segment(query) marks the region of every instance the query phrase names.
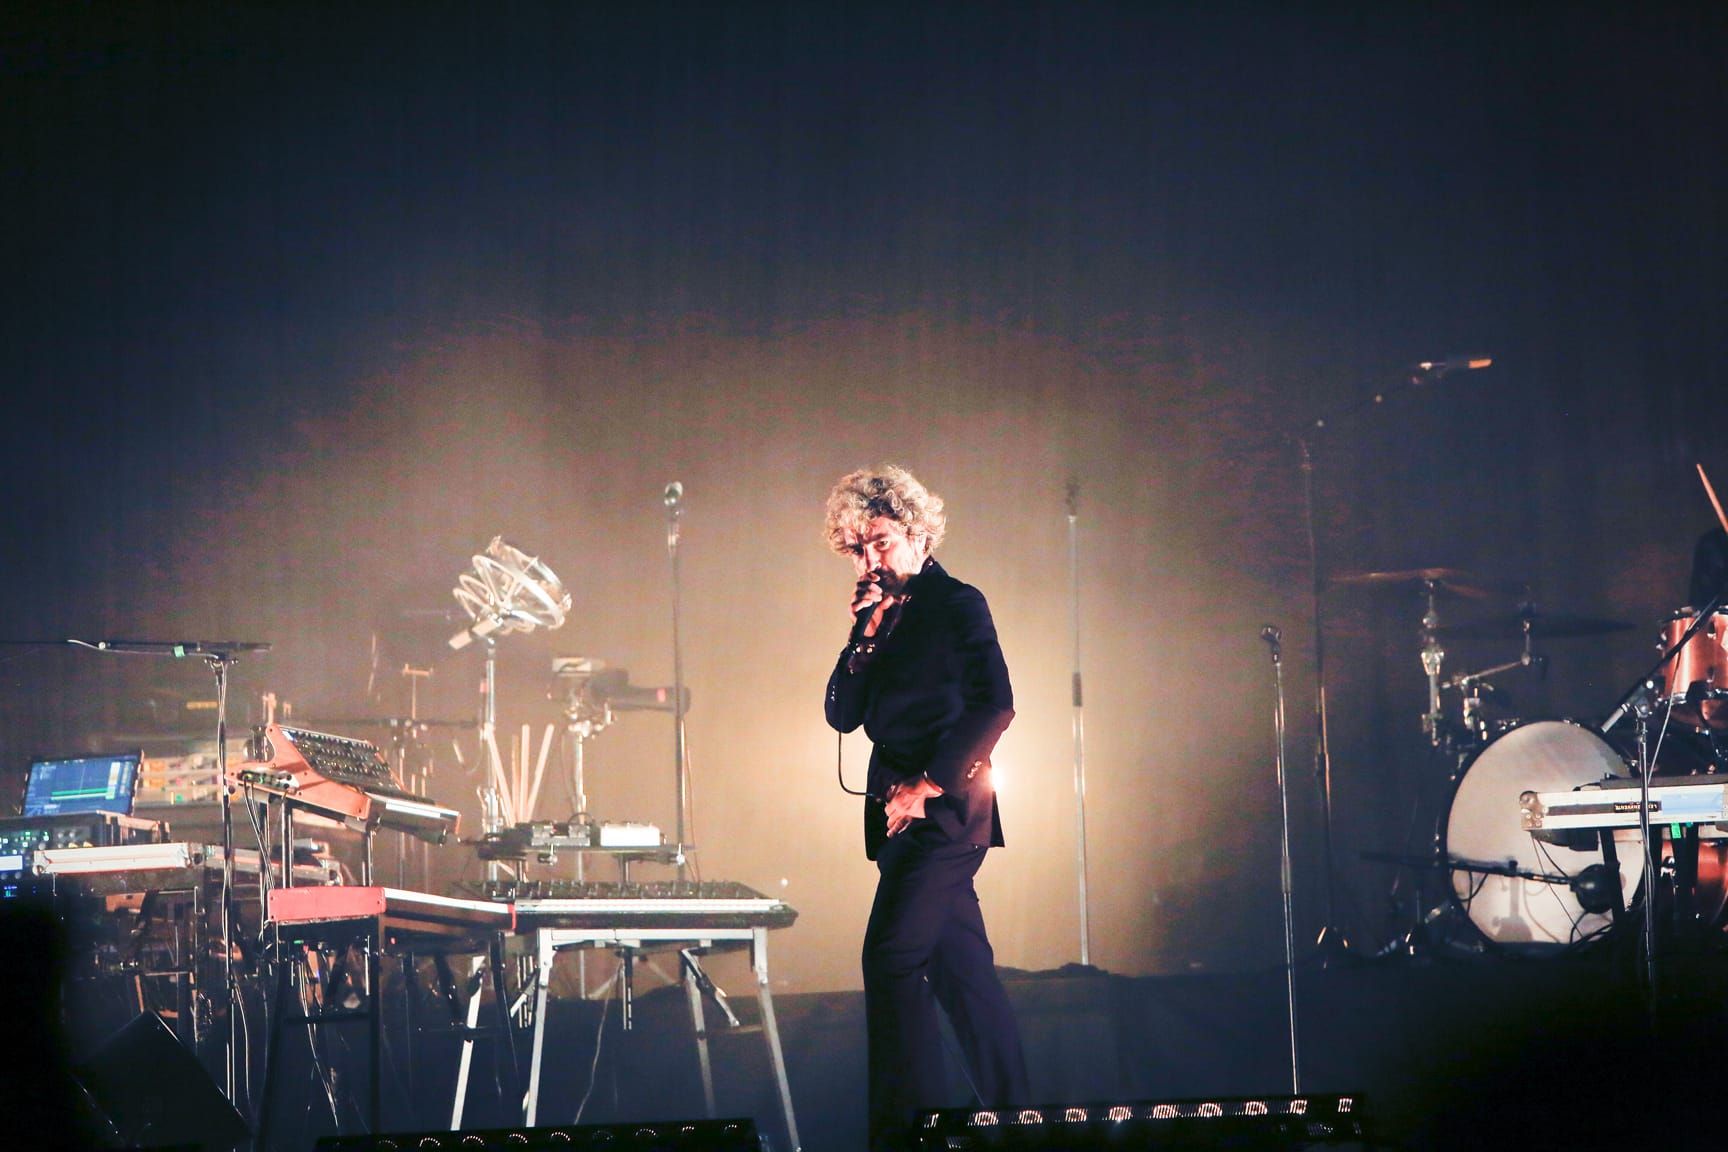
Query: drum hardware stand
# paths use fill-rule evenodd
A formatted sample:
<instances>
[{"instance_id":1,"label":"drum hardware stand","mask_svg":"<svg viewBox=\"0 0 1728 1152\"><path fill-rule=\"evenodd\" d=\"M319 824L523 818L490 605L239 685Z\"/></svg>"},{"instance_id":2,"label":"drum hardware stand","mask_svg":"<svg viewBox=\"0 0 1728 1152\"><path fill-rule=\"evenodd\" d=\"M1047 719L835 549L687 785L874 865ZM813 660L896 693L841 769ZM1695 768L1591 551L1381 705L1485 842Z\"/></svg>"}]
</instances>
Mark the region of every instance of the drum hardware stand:
<instances>
[{"instance_id":1,"label":"drum hardware stand","mask_svg":"<svg viewBox=\"0 0 1728 1152\"><path fill-rule=\"evenodd\" d=\"M1437 580L1426 578L1423 582L1426 607L1422 620L1422 641L1421 663L1427 680L1428 709L1423 718L1423 729L1432 747L1438 749L1444 741L1444 718L1442 713L1440 675L1445 653L1436 633L1440 623L1436 602Z\"/></svg>"},{"instance_id":2,"label":"drum hardware stand","mask_svg":"<svg viewBox=\"0 0 1728 1152\"><path fill-rule=\"evenodd\" d=\"M1289 794L1286 769L1286 731L1285 698L1281 649L1281 629L1269 623L1261 631L1260 636L1269 646L1275 685L1274 729L1275 739L1275 763L1281 814L1281 887L1285 952L1286 994L1289 1026L1291 1091L1293 1095L1301 1095L1297 1004L1295 983L1296 963L1293 900L1293 874L1290 843Z\"/></svg>"},{"instance_id":3,"label":"drum hardware stand","mask_svg":"<svg viewBox=\"0 0 1728 1152\"><path fill-rule=\"evenodd\" d=\"M1427 709L1420 720L1432 754L1452 760L1447 779L1455 781L1465 755L1458 746L1469 739L1449 729L1445 719L1442 691L1448 685L1440 680L1446 653L1438 635L1441 622L1437 601L1439 577L1426 577L1421 580L1424 608L1420 630L1421 646L1420 659L1427 684ZM1414 887L1414 923L1402 936L1396 937L1374 954L1377 959L1394 955L1417 956L1429 946L1428 928L1438 920L1445 904L1430 908L1426 880L1419 877ZM1445 863L1439 852L1439 806L1433 806L1421 787L1413 803L1404 841L1407 850L1416 834L1423 807L1434 808L1436 822L1431 838L1433 850L1431 865L1423 871L1446 874ZM1401 867L1395 874L1387 899L1395 916L1398 912L1398 905L1406 874ZM1464 731L1470 732L1471 716L1464 716ZM1427 773L1423 773L1422 784L1427 785Z\"/></svg>"},{"instance_id":4,"label":"drum hardware stand","mask_svg":"<svg viewBox=\"0 0 1728 1152\"><path fill-rule=\"evenodd\" d=\"M1322 416L1305 424L1299 434L1287 434L1283 439L1296 441L1303 480L1303 522L1308 533L1308 571L1313 608L1313 712L1315 716L1315 774L1320 782L1320 812L1322 816L1322 848L1325 854L1325 924L1317 941L1323 959L1336 959L1350 953L1350 943L1337 926L1337 868L1332 856L1332 739L1327 728L1327 700L1325 696L1325 634L1320 607L1325 577L1313 496L1313 439L1332 426L1332 418ZM1397 386L1374 390L1364 399L1336 413L1339 419L1382 405L1391 397L1420 389L1461 371L1474 371L1493 365L1492 356L1450 356L1440 361L1420 361L1409 366Z\"/></svg>"},{"instance_id":5,"label":"drum hardware stand","mask_svg":"<svg viewBox=\"0 0 1728 1152\"><path fill-rule=\"evenodd\" d=\"M1441 674L1446 654L1440 638L1442 623L1436 599L1441 582L1440 577L1425 577L1422 581L1425 612L1421 621L1421 662L1427 681L1428 707L1422 718L1422 729L1434 753L1449 759L1448 780L1455 787L1472 754L1489 743L1486 725L1480 714L1482 689L1492 690L1486 681L1505 672L1528 667L1545 668L1546 657L1533 653L1532 617L1525 612L1521 623L1522 651L1517 659L1471 673L1460 673L1442 681ZM1415 925L1376 954L1378 958L1398 953L1414 956L1429 944L1428 931L1447 911L1446 899L1431 909L1419 883ZM1450 878L1450 864L1441 849L1441 824L1445 806L1435 806L1436 822L1434 830L1432 869ZM1446 721L1443 692L1453 689L1461 691L1459 727L1453 728ZM1425 800L1419 797L1412 812L1411 828L1406 837L1407 846ZM1390 897L1395 907L1404 876L1401 871L1394 881Z\"/></svg>"},{"instance_id":6,"label":"drum hardware stand","mask_svg":"<svg viewBox=\"0 0 1728 1152\"><path fill-rule=\"evenodd\" d=\"M1486 725L1480 714L1483 689L1494 690L1487 682L1494 677L1523 668L1546 669L1547 657L1534 653L1531 620L1527 615L1521 624L1522 650L1518 658L1474 672L1458 674L1439 684L1442 690L1455 689L1461 692L1461 716L1465 742L1474 747L1479 747L1487 742Z\"/></svg>"},{"instance_id":7,"label":"drum hardware stand","mask_svg":"<svg viewBox=\"0 0 1728 1152\"><path fill-rule=\"evenodd\" d=\"M1334 421L1324 415L1304 424L1301 434L1286 433L1285 438L1296 443L1302 479L1304 522L1308 546L1315 678L1315 772L1321 791L1325 892L1325 923L1316 941L1324 961L1341 959L1351 952L1350 943L1337 925L1336 872L1333 844L1334 823L1322 601L1325 571L1316 516L1312 441L1327 430ZM1341 419L1381 405L1391 396L1421 388L1454 373L1490 367L1492 357L1458 355L1439 361L1413 363L1395 388L1378 389L1337 415Z\"/></svg>"},{"instance_id":8,"label":"drum hardware stand","mask_svg":"<svg viewBox=\"0 0 1728 1152\"><path fill-rule=\"evenodd\" d=\"M683 486L680 481L673 481L664 488L663 501L667 518L667 543L671 580L671 612L674 680L673 684L676 809L676 876L681 883L686 877L686 821L688 802L687 756L682 645L680 544Z\"/></svg>"},{"instance_id":9,"label":"drum hardware stand","mask_svg":"<svg viewBox=\"0 0 1728 1152\"><path fill-rule=\"evenodd\" d=\"M1072 608L1071 627L1073 646L1072 692L1074 760L1074 781L1076 822L1080 965L1090 966L1090 951L1087 842L1085 799L1084 712L1081 661L1078 525L1079 481L1071 478L1067 484L1067 511L1069 546L1069 570ZM1280 673L1279 722L1280 726L1279 771L1281 787L1283 779L1282 716L1282 682Z\"/></svg>"}]
</instances>

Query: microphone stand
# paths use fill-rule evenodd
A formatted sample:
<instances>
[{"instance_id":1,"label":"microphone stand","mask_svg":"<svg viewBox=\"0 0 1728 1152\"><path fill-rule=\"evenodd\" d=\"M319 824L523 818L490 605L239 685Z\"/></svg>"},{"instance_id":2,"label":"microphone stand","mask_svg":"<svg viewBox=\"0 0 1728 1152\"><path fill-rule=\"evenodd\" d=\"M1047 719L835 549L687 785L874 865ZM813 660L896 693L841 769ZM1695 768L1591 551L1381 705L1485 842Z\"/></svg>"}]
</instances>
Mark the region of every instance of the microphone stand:
<instances>
[{"instance_id":1,"label":"microphone stand","mask_svg":"<svg viewBox=\"0 0 1728 1152\"><path fill-rule=\"evenodd\" d=\"M1069 540L1069 558L1072 616L1071 625L1073 644L1072 693L1077 856L1080 951L1080 965L1090 966L1087 837L1085 802L1084 716L1080 636L1078 524L1079 481L1072 479L1067 484L1067 513Z\"/></svg>"},{"instance_id":2,"label":"microphone stand","mask_svg":"<svg viewBox=\"0 0 1728 1152\"><path fill-rule=\"evenodd\" d=\"M1283 669L1281 657L1281 630L1274 624L1262 628L1261 637L1269 646L1276 691L1274 719L1276 775L1281 807L1281 885L1285 956L1286 988L1290 1046L1291 1095L1300 1095L1298 1020L1295 982L1296 964L1293 899L1293 873L1290 840L1289 798L1286 767L1286 720Z\"/></svg>"},{"instance_id":3,"label":"microphone stand","mask_svg":"<svg viewBox=\"0 0 1728 1152\"><path fill-rule=\"evenodd\" d=\"M675 481L667 485L662 499L667 513L667 547L670 565L673 660L673 685L676 806L676 856L677 878L681 883L686 877L686 817L688 786L681 625L681 572L679 546L681 526L683 485Z\"/></svg>"},{"instance_id":4,"label":"microphone stand","mask_svg":"<svg viewBox=\"0 0 1728 1152\"><path fill-rule=\"evenodd\" d=\"M73 639L65 643L99 651L126 654L159 655L180 658L195 655L204 661L214 674L217 695L216 746L217 772L222 803L222 892L219 921L222 958L222 982L226 1002L228 1026L224 1060L224 1090L229 1103L236 1103L238 1052L241 1036L239 1026L240 998L234 966L235 845L233 831L233 790L227 774L227 694L229 669L242 653L262 653L270 650L268 643L183 641L179 642L120 640L88 642ZM268 860L261 861L261 882L268 886Z\"/></svg>"},{"instance_id":5,"label":"microphone stand","mask_svg":"<svg viewBox=\"0 0 1728 1152\"><path fill-rule=\"evenodd\" d=\"M1324 863L1324 923L1316 941L1323 964L1346 958L1351 948L1337 921L1333 801L1327 691L1325 633L1323 622L1323 560L1315 510L1314 460L1310 441L1301 435L1296 440L1299 452L1305 524L1309 556L1312 636L1315 677L1314 715L1315 719L1314 771L1319 784L1322 807L1322 847ZM1314 421L1315 430L1325 427L1325 419Z\"/></svg>"}]
</instances>

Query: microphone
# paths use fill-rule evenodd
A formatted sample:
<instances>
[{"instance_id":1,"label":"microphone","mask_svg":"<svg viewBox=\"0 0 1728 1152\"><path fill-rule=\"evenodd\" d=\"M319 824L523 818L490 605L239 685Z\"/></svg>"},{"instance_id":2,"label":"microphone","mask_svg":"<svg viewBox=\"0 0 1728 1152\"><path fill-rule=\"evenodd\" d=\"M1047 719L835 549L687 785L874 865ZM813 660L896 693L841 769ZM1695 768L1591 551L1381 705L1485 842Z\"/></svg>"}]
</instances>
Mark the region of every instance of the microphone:
<instances>
[{"instance_id":1,"label":"microphone","mask_svg":"<svg viewBox=\"0 0 1728 1152\"><path fill-rule=\"evenodd\" d=\"M1440 360L1418 362L1412 368L1412 380L1417 383L1437 381L1457 372L1472 371L1486 368L1492 365L1493 358L1485 355L1466 355L1461 354L1449 356Z\"/></svg>"},{"instance_id":2,"label":"microphone","mask_svg":"<svg viewBox=\"0 0 1728 1152\"><path fill-rule=\"evenodd\" d=\"M675 552L679 544L683 489L681 482L675 480L666 486L663 493L663 503L668 513L667 532L667 545L669 553Z\"/></svg>"},{"instance_id":3,"label":"microphone","mask_svg":"<svg viewBox=\"0 0 1728 1152\"><path fill-rule=\"evenodd\" d=\"M849 646L855 647L861 644L866 639L865 632L880 600L867 602L857 611L848 641ZM880 572L873 571L869 574L872 582L880 585Z\"/></svg>"}]
</instances>

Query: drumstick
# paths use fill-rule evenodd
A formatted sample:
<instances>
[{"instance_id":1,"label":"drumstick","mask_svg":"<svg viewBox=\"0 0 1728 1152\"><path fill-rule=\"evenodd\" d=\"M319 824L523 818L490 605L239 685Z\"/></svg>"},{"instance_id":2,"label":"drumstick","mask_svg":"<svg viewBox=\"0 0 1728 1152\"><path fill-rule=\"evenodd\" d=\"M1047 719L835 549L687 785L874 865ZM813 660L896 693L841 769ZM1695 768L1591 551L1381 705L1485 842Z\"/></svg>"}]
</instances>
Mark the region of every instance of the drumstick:
<instances>
[{"instance_id":1,"label":"drumstick","mask_svg":"<svg viewBox=\"0 0 1728 1152\"><path fill-rule=\"evenodd\" d=\"M1728 532L1728 515L1725 515L1723 508L1701 464L1696 465L1701 480L1720 524L1725 532Z\"/></svg>"}]
</instances>

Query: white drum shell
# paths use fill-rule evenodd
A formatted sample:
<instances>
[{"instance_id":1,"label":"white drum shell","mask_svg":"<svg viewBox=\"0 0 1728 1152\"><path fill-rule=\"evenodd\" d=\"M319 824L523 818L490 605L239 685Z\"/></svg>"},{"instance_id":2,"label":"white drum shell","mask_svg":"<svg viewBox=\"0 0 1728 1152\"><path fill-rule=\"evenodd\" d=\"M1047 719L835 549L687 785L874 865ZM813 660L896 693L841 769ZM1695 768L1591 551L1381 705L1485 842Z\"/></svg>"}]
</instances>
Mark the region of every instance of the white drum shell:
<instances>
[{"instance_id":1,"label":"white drum shell","mask_svg":"<svg viewBox=\"0 0 1728 1152\"><path fill-rule=\"evenodd\" d=\"M1584 852L1537 840L1521 827L1520 793L1565 791L1612 776L1628 776L1628 764L1597 732L1568 721L1525 722L1501 734L1471 760L1458 779L1444 825L1443 857L1451 867L1452 890L1459 906L1488 941L1514 949L1547 951L1574 944L1611 926L1611 914L1586 913L1567 884L1468 871L1460 862L1508 865L1533 873L1574 877L1590 865L1604 862L1600 850ZM1629 906L1642 880L1644 863L1636 828L1614 833L1624 902Z\"/></svg>"}]
</instances>

